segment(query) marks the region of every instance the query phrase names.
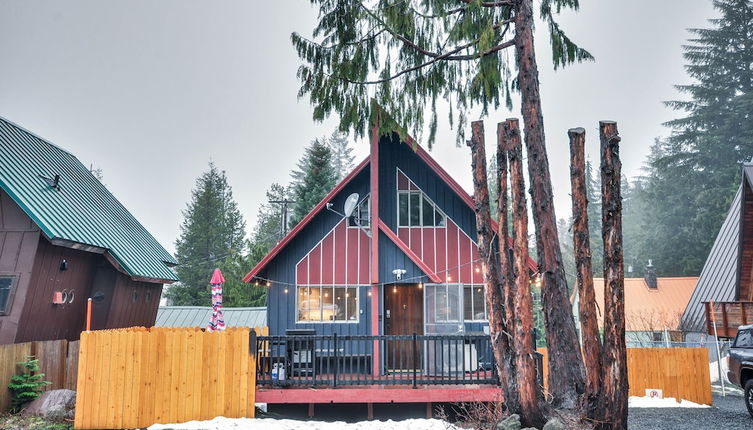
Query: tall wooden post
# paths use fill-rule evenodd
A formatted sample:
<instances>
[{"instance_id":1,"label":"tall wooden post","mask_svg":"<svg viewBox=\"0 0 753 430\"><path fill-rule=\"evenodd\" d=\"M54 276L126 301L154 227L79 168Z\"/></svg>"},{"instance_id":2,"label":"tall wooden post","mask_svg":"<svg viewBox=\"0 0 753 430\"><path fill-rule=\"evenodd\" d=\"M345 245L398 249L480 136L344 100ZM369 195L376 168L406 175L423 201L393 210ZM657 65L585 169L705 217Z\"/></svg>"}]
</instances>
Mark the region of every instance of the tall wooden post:
<instances>
[{"instance_id":1,"label":"tall wooden post","mask_svg":"<svg viewBox=\"0 0 753 430\"><path fill-rule=\"evenodd\" d=\"M521 420L524 425L540 428L546 423L540 407L538 386L536 378L536 367L533 357L533 309L528 262L529 258L528 241L528 216L523 169L521 138L517 119L508 119L505 123L505 133L508 149L510 168L510 183L512 204L514 268L513 306L514 310L513 349Z\"/></svg>"},{"instance_id":2,"label":"tall wooden post","mask_svg":"<svg viewBox=\"0 0 753 430\"><path fill-rule=\"evenodd\" d=\"M471 150L473 175L476 224L482 272L485 287L485 299L488 316L493 351L507 410L516 411L514 381L510 367L509 353L510 349L510 334L505 324L505 309L503 305L501 278L496 244L493 238L495 233L492 228L489 200L485 148L483 121L474 121L472 125L472 136L468 144Z\"/></svg>"},{"instance_id":3,"label":"tall wooden post","mask_svg":"<svg viewBox=\"0 0 753 430\"><path fill-rule=\"evenodd\" d=\"M553 396L552 404L556 407L571 409L576 407L584 390L584 370L577 333L569 298L557 229L550 173L544 134L544 124L539 91L538 71L533 40L534 16L532 0L515 0L513 4L516 26L515 44L518 70L518 84L521 95L521 112L523 121L529 173L533 220L535 225L537 249L537 261L542 281L542 300L544 307L549 366L548 387Z\"/></svg>"},{"instance_id":4,"label":"tall wooden post","mask_svg":"<svg viewBox=\"0 0 753 430\"><path fill-rule=\"evenodd\" d=\"M597 418L598 396L601 390L602 362L602 350L597 317L597 307L594 289L590 242L589 224L587 209L588 204L585 168L585 128L573 128L568 131L570 145L571 161L570 165L572 206L573 216L573 240L576 268L582 343L586 375L586 394L584 401L586 416L592 419Z\"/></svg>"},{"instance_id":5,"label":"tall wooden post","mask_svg":"<svg viewBox=\"0 0 753 430\"><path fill-rule=\"evenodd\" d=\"M374 121L371 132L370 165L370 203L371 211L370 215L372 228L370 257L371 261L371 334L378 337L380 328L379 311L379 303L382 298L380 295L379 280L379 238L380 234L379 225L379 177L378 173L379 169L379 126L380 108L373 102L373 107L376 111L374 115ZM380 354L379 341L374 339L372 349L372 371L374 377L378 377L380 373Z\"/></svg>"},{"instance_id":6,"label":"tall wooden post","mask_svg":"<svg viewBox=\"0 0 753 430\"><path fill-rule=\"evenodd\" d=\"M604 414L602 429L627 429L628 394L627 356L625 338L624 281L624 266L622 240L621 162L619 155L619 137L616 123L611 121L600 121L600 139L602 194L602 237L604 244L605 310L604 321L604 340L603 363L604 370L601 394L603 401L602 410Z\"/></svg>"}]
</instances>

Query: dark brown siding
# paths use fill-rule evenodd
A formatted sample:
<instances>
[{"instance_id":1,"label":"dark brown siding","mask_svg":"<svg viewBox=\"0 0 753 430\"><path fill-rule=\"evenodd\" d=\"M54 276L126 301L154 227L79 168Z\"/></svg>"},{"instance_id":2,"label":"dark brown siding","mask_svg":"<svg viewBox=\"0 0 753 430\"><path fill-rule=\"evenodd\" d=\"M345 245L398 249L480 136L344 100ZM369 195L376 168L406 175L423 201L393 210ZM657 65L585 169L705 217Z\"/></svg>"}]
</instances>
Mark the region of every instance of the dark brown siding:
<instances>
[{"instance_id":1,"label":"dark brown siding","mask_svg":"<svg viewBox=\"0 0 753 430\"><path fill-rule=\"evenodd\" d=\"M0 344L8 344L14 342L19 321L21 317L32 274L32 270L41 231L4 191L0 190L0 275L12 275L17 277L10 297L7 316L0 314Z\"/></svg>"},{"instance_id":2,"label":"dark brown siding","mask_svg":"<svg viewBox=\"0 0 753 430\"><path fill-rule=\"evenodd\" d=\"M122 273L117 273L113 297L108 315L107 328L118 328L134 326L152 327L155 321L162 287L161 284L134 281Z\"/></svg>"},{"instance_id":3,"label":"dark brown siding","mask_svg":"<svg viewBox=\"0 0 753 430\"><path fill-rule=\"evenodd\" d=\"M99 255L77 250L52 245L46 239L40 238L32 275L30 287L17 332L16 342L59 339L78 340L85 323L86 298L90 295L92 281ZM52 304L54 292L65 290L75 290L74 303L59 305ZM68 263L68 270L60 271L61 261L65 259Z\"/></svg>"},{"instance_id":4,"label":"dark brown siding","mask_svg":"<svg viewBox=\"0 0 753 430\"><path fill-rule=\"evenodd\" d=\"M739 281L738 300L748 301L753 300L753 289L751 284L753 283L753 191L747 181L743 180L743 193L741 231L741 248Z\"/></svg>"}]
</instances>

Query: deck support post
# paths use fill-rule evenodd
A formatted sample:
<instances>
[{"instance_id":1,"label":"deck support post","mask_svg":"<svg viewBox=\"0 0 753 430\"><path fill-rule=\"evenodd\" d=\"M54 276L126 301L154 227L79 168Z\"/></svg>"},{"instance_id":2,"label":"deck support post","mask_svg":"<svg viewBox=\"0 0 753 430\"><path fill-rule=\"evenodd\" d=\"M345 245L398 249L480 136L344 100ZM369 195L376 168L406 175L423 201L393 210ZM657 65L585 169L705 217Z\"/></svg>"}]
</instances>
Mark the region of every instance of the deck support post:
<instances>
[{"instance_id":1,"label":"deck support post","mask_svg":"<svg viewBox=\"0 0 753 430\"><path fill-rule=\"evenodd\" d=\"M373 420L374 418L374 414L373 403L367 403L367 419L369 420Z\"/></svg>"},{"instance_id":2,"label":"deck support post","mask_svg":"<svg viewBox=\"0 0 753 430\"><path fill-rule=\"evenodd\" d=\"M433 416L433 403L431 402L427 402L426 405L426 417L427 419L431 419Z\"/></svg>"},{"instance_id":3,"label":"deck support post","mask_svg":"<svg viewBox=\"0 0 753 430\"><path fill-rule=\"evenodd\" d=\"M313 418L314 416L314 403L309 403L308 406L308 416L309 418Z\"/></svg>"}]
</instances>

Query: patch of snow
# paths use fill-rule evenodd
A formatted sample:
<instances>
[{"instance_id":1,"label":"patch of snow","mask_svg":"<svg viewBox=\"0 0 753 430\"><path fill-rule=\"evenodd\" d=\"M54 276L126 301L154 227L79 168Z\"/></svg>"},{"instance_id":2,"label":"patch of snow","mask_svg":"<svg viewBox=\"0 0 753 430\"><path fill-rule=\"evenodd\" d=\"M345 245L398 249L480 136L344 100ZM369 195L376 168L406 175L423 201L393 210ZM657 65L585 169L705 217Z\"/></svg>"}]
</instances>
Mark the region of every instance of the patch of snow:
<instances>
[{"instance_id":1,"label":"patch of snow","mask_svg":"<svg viewBox=\"0 0 753 430\"><path fill-rule=\"evenodd\" d=\"M696 403L682 399L679 403L675 398L670 397L662 398L655 398L631 396L629 400L628 408L708 408L711 406Z\"/></svg>"},{"instance_id":2,"label":"patch of snow","mask_svg":"<svg viewBox=\"0 0 753 430\"><path fill-rule=\"evenodd\" d=\"M712 383L719 382L719 366L717 361L709 362L710 379ZM726 357L723 357L721 361L721 369L725 384L730 384L730 383L727 377L728 367L728 361Z\"/></svg>"},{"instance_id":3,"label":"patch of snow","mask_svg":"<svg viewBox=\"0 0 753 430\"><path fill-rule=\"evenodd\" d=\"M148 430L229 430L233 429L294 430L304 429L323 430L345 429L354 430L407 430L458 430L458 428L444 421L436 419L411 419L400 421L380 421L376 420L347 423L340 421L335 422L309 421L286 419L258 418L238 418L234 419L222 417L217 417L207 421L193 421L177 424L157 424L150 426Z\"/></svg>"}]
</instances>

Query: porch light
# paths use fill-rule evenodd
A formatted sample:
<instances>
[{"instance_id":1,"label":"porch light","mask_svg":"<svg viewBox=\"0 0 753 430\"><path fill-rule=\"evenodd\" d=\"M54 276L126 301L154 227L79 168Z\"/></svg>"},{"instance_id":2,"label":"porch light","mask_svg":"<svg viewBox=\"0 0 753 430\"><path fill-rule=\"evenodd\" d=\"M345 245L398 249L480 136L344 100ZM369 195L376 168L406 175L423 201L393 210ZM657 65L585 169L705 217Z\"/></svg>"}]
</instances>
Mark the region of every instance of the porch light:
<instances>
[{"instance_id":1,"label":"porch light","mask_svg":"<svg viewBox=\"0 0 753 430\"><path fill-rule=\"evenodd\" d=\"M289 293L288 292L288 288L285 288L284 291L285 294Z\"/></svg>"}]
</instances>

